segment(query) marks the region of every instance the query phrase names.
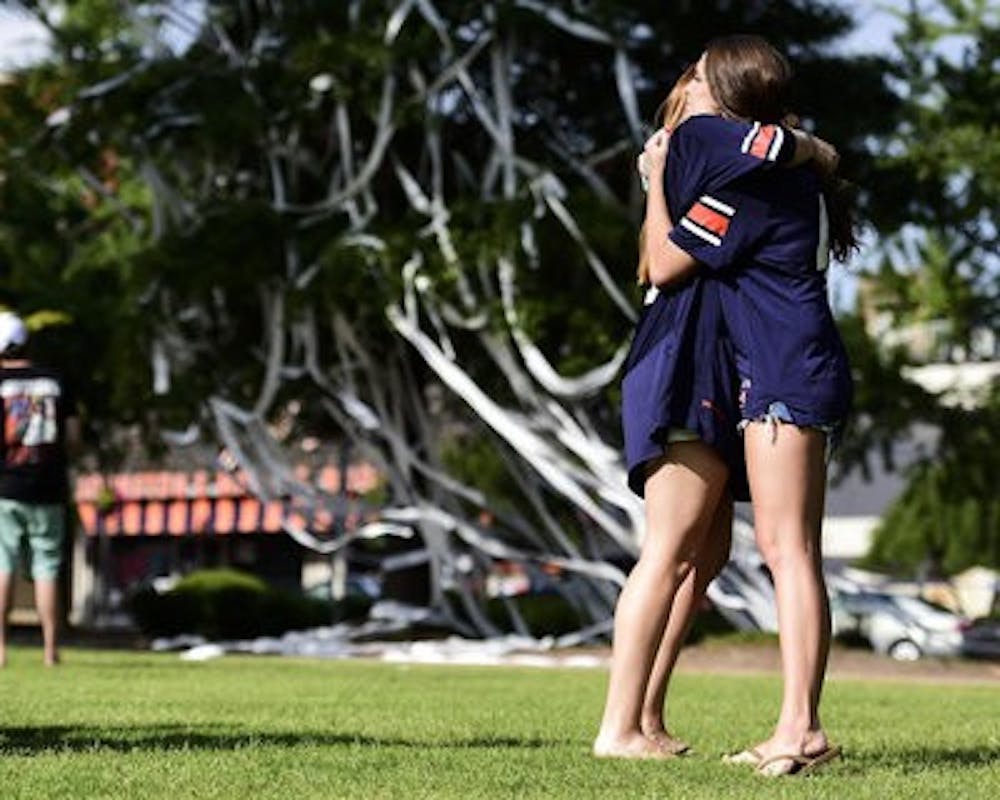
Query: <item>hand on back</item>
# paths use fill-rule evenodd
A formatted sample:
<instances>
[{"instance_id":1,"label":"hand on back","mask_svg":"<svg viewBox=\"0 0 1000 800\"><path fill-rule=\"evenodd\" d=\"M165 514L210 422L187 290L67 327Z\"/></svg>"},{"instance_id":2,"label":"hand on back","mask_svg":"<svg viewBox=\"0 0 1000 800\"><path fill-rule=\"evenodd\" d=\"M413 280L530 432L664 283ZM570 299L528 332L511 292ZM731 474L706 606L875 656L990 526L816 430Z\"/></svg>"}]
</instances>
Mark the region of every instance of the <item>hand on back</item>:
<instances>
[{"instance_id":1,"label":"hand on back","mask_svg":"<svg viewBox=\"0 0 1000 800\"><path fill-rule=\"evenodd\" d=\"M670 129L662 128L655 132L647 139L643 151L637 158L637 169L644 184L648 184L651 176L662 174L669 148Z\"/></svg>"}]
</instances>

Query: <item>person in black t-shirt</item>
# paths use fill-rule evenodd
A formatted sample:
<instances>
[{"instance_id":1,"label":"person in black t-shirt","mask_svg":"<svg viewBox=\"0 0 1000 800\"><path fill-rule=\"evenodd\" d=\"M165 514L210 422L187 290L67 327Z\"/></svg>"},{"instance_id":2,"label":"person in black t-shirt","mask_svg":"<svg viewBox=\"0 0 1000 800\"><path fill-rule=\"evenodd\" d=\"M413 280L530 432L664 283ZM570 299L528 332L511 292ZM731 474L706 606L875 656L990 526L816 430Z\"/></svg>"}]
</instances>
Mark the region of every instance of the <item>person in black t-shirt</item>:
<instances>
[{"instance_id":1,"label":"person in black t-shirt","mask_svg":"<svg viewBox=\"0 0 1000 800\"><path fill-rule=\"evenodd\" d=\"M6 631L15 569L22 554L27 555L27 565L35 584L35 601L42 628L45 663L50 666L59 662L56 637L57 609L57 585L66 526L65 513L68 492L67 469L67 445L75 447L80 439L74 399L66 384L55 370L33 364L23 351L29 335L23 321L11 312L0 312L0 667L6 662Z\"/></svg>"}]
</instances>

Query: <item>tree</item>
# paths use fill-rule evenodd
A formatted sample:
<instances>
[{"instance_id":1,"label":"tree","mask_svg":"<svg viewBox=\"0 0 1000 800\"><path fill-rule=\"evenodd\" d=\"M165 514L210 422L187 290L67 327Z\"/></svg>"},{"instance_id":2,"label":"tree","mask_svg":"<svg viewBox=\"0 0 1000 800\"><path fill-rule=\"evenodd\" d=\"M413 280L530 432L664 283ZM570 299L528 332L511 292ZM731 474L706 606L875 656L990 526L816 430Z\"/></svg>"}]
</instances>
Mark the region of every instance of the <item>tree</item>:
<instances>
[{"instance_id":1,"label":"tree","mask_svg":"<svg viewBox=\"0 0 1000 800\"><path fill-rule=\"evenodd\" d=\"M920 460L910 471L910 479L902 497L888 510L869 556L872 563L915 567L931 553L939 555L942 567L951 574L977 564L1000 569L1000 502L996 497L995 485L1000 463L1000 453L995 446L995 433L1000 422L1000 391L995 388L983 406L973 411L952 410L947 419L938 453L933 459Z\"/></svg>"},{"instance_id":2,"label":"tree","mask_svg":"<svg viewBox=\"0 0 1000 800\"><path fill-rule=\"evenodd\" d=\"M329 512L330 498L293 477L295 444L305 435L342 436L386 474L386 507L375 510L362 535L418 533L431 553L435 605L462 631L496 632L483 610L482 578L496 558L519 560L530 571L556 567L570 577L558 584L590 635L607 630L621 572L607 560L634 556L641 533L640 505L627 491L619 454L614 380L639 298L630 290L639 192L631 161L648 119L670 80L711 35L732 30L762 31L794 56L802 74L802 116L836 135L858 171L874 169L858 134L844 128L829 85L845 86L870 117L857 131L890 131L892 104L879 59L844 61L824 49L851 21L827 5L794 2L693 4L535 2L275 3L119 3L88 0L57 20L46 1L29 4L52 27L56 49L51 62L28 72L7 89L11 140L35 142L3 160L10 190L37 192L40 218L12 228L6 240L12 270L22 276L41 264L45 287L15 283L22 306L59 287L46 305L70 310L75 319L99 315L100 367L108 387L120 381L126 390L93 414L139 420L154 432L196 426L221 438L260 495L294 494L306 516ZM47 230L53 252L22 261L17 245L39 234ZM285 528L303 542L329 552L347 540L322 541L289 518ZM510 627L527 630L516 606L509 603Z\"/></svg>"},{"instance_id":3,"label":"tree","mask_svg":"<svg viewBox=\"0 0 1000 800\"><path fill-rule=\"evenodd\" d=\"M913 4L903 16L906 26L897 39L901 57L901 86L905 101L900 128L885 144L887 173L907 175L911 188L904 197L888 192L905 225L889 238L882 265L872 277L879 306L898 325L933 324L939 338L938 355L953 361L1000 357L995 333L1000 327L1000 265L996 211L1000 187L1000 85L994 67L1000 55L1000 19L994 6L981 0L944 0L935 3ZM992 490L998 466L995 439L1000 394L996 381L983 391L975 408L956 408L911 386L897 389L903 406L913 410L905 424L923 419L942 431L937 451L913 466L907 491L888 512L876 536L871 558L877 563L913 568L931 551L943 552L946 567L955 571L977 563L1000 568L1000 503ZM905 364L897 352L897 374ZM988 340L977 348L976 337Z\"/></svg>"},{"instance_id":4,"label":"tree","mask_svg":"<svg viewBox=\"0 0 1000 800\"><path fill-rule=\"evenodd\" d=\"M884 268L887 280L898 279L899 267L920 267L918 278L897 286L895 311L899 321L948 320L946 344L960 348L958 355L970 352L973 330L1000 327L1000 290L996 279L1000 271L1000 235L994 218L1000 189L1000 142L998 138L1000 91L995 65L1000 53L1000 22L995 7L983 0L947 0L923 5L913 4L903 18L907 26L897 38L906 97L900 128L887 143L887 166L918 178L913 191L901 209L904 221L923 230L913 247L892 253Z\"/></svg>"}]
</instances>

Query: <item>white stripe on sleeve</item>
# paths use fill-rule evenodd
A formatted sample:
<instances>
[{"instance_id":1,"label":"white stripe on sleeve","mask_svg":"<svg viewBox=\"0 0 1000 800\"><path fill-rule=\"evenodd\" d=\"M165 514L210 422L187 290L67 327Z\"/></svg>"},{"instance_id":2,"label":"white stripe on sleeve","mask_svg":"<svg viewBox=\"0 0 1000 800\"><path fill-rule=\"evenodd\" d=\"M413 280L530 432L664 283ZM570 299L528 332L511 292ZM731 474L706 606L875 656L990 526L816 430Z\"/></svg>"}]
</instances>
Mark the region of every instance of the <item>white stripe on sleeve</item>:
<instances>
[{"instance_id":1,"label":"white stripe on sleeve","mask_svg":"<svg viewBox=\"0 0 1000 800\"><path fill-rule=\"evenodd\" d=\"M704 204L730 217L735 216L735 208L712 197L703 194L699 199Z\"/></svg>"},{"instance_id":2,"label":"white stripe on sleeve","mask_svg":"<svg viewBox=\"0 0 1000 800\"><path fill-rule=\"evenodd\" d=\"M698 226L685 217L680 220L680 225L692 233L716 247L721 246L722 242L720 238Z\"/></svg>"},{"instance_id":3,"label":"white stripe on sleeve","mask_svg":"<svg viewBox=\"0 0 1000 800\"><path fill-rule=\"evenodd\" d=\"M755 122L747 134L742 143L741 152L748 153L756 136L760 129L760 122Z\"/></svg>"}]
</instances>

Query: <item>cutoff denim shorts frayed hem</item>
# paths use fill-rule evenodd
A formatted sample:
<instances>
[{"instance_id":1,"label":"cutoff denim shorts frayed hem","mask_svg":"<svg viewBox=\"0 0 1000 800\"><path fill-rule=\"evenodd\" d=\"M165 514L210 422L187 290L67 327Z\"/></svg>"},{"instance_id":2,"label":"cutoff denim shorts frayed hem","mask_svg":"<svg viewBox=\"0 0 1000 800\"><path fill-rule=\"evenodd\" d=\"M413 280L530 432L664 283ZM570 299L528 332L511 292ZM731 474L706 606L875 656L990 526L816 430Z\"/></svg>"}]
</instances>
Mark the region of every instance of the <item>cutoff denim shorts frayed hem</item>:
<instances>
[{"instance_id":1,"label":"cutoff denim shorts frayed hem","mask_svg":"<svg viewBox=\"0 0 1000 800\"><path fill-rule=\"evenodd\" d=\"M796 422L787 405L780 401L770 403L765 413L756 417L742 419L738 425L741 435L752 421L766 424L771 432L772 442L776 441L778 426L782 424L790 424L802 429L818 430L825 435L825 460L829 463L840 439L843 428L843 422L802 425Z\"/></svg>"}]
</instances>

